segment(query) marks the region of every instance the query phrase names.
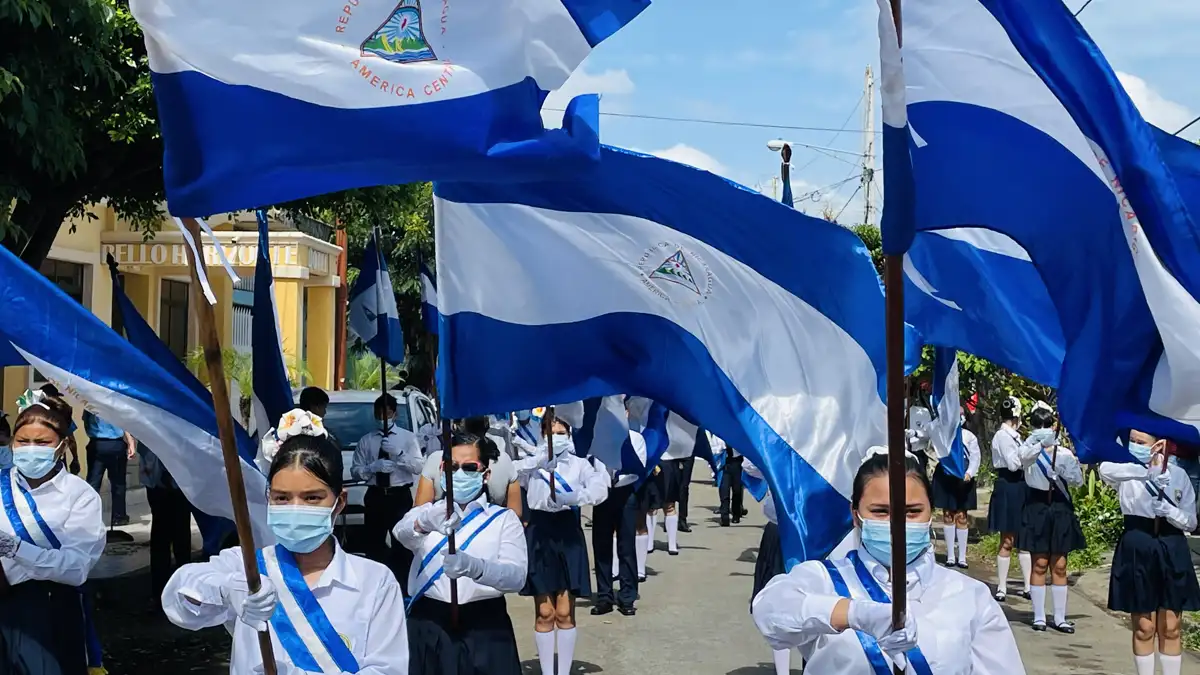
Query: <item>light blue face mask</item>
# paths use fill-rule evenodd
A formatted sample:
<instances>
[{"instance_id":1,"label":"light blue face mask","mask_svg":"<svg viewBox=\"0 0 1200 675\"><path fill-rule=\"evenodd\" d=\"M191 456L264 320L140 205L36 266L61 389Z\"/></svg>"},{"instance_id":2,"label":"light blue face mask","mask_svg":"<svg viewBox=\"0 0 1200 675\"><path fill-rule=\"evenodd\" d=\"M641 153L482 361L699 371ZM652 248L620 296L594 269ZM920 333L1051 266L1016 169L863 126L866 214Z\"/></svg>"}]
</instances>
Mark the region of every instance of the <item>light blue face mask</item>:
<instances>
[{"instance_id":1,"label":"light blue face mask","mask_svg":"<svg viewBox=\"0 0 1200 675\"><path fill-rule=\"evenodd\" d=\"M59 446L49 447L43 446L25 445L12 448L12 462L14 467L27 478L36 480L44 477L52 471L58 463L57 452Z\"/></svg>"},{"instance_id":2,"label":"light blue face mask","mask_svg":"<svg viewBox=\"0 0 1200 675\"><path fill-rule=\"evenodd\" d=\"M1136 459L1143 464L1149 464L1151 460L1152 451L1151 447L1138 443L1130 442L1128 448L1131 455Z\"/></svg>"},{"instance_id":3,"label":"light blue face mask","mask_svg":"<svg viewBox=\"0 0 1200 675\"><path fill-rule=\"evenodd\" d=\"M883 565L891 567L891 541L890 522L886 520L877 520L863 519L860 537L864 547L870 555ZM907 522L906 527L906 563L910 564L930 548L931 523Z\"/></svg>"},{"instance_id":4,"label":"light blue face mask","mask_svg":"<svg viewBox=\"0 0 1200 675\"><path fill-rule=\"evenodd\" d=\"M268 505L268 524L280 544L293 553L311 553L321 546L333 533L333 508L299 505Z\"/></svg>"},{"instance_id":5,"label":"light blue face mask","mask_svg":"<svg viewBox=\"0 0 1200 675\"><path fill-rule=\"evenodd\" d=\"M483 472L467 472L459 468L453 474L453 481L454 501L461 505L469 503L478 497L483 488L484 480ZM443 471L440 475L440 487L445 493L445 475Z\"/></svg>"}]
</instances>

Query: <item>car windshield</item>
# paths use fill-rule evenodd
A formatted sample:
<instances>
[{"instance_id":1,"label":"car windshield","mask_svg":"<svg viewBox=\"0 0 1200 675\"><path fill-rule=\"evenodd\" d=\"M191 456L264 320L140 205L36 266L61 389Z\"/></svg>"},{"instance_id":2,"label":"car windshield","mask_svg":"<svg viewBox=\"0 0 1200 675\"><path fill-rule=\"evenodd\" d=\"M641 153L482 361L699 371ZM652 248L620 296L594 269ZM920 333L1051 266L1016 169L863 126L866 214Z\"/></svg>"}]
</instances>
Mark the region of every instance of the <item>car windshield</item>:
<instances>
[{"instance_id":1,"label":"car windshield","mask_svg":"<svg viewBox=\"0 0 1200 675\"><path fill-rule=\"evenodd\" d=\"M371 431L379 428L379 422L374 418L372 401L360 402L329 402L325 416L321 419L327 429L332 433L344 450L354 450L359 440ZM402 428L411 431L412 427L408 406L404 403L399 403L395 422Z\"/></svg>"}]
</instances>

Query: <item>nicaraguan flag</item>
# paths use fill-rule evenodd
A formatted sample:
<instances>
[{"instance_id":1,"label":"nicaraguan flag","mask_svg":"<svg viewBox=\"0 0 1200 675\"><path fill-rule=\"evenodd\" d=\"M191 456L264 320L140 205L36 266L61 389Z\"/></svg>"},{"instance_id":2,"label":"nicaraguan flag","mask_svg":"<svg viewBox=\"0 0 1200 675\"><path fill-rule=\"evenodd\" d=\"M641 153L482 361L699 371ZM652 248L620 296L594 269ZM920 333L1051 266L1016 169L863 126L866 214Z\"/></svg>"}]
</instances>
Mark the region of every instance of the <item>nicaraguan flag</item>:
<instances>
[{"instance_id":1,"label":"nicaraguan flag","mask_svg":"<svg viewBox=\"0 0 1200 675\"><path fill-rule=\"evenodd\" d=\"M421 287L422 319L428 333L432 335L438 335L438 311L436 278L422 260L419 265Z\"/></svg>"},{"instance_id":2,"label":"nicaraguan flag","mask_svg":"<svg viewBox=\"0 0 1200 675\"><path fill-rule=\"evenodd\" d=\"M27 364L23 357L9 344L4 343L0 345L0 368L11 366L25 366Z\"/></svg>"},{"instance_id":3,"label":"nicaraguan flag","mask_svg":"<svg viewBox=\"0 0 1200 675\"><path fill-rule=\"evenodd\" d=\"M649 5L649 0L358 0L256 0L133 0L130 8L144 31L165 148L164 171L169 209L176 216L200 216L263 206L356 187L441 179L493 180L544 177L593 163L598 153L598 99L582 96L570 105L561 130L545 130L540 112L547 93L560 87L594 47L628 23Z\"/></svg>"},{"instance_id":4,"label":"nicaraguan flag","mask_svg":"<svg viewBox=\"0 0 1200 675\"><path fill-rule=\"evenodd\" d=\"M273 274L270 253L268 220L265 211L259 209L257 213L258 227L258 255L256 263L252 316L252 371L254 423L259 436L276 427L283 416L294 407L291 386L287 373L279 332L273 286Z\"/></svg>"},{"instance_id":5,"label":"nicaraguan flag","mask_svg":"<svg viewBox=\"0 0 1200 675\"><path fill-rule=\"evenodd\" d=\"M372 232L364 253L358 276L349 294L348 322L351 329L370 350L391 365L403 363L405 355L403 339L394 292L385 259L380 249L376 232Z\"/></svg>"},{"instance_id":6,"label":"nicaraguan flag","mask_svg":"<svg viewBox=\"0 0 1200 675\"><path fill-rule=\"evenodd\" d=\"M232 518L232 510L212 399L203 396L118 334L61 291L55 284L19 260L8 249L0 249L0 296L6 299L0 306L0 338L14 346L28 362L66 394L86 402L88 408L131 434L157 455L193 505L209 514ZM266 479L244 453L241 466L257 545L268 545L275 540L266 524ZM127 327L139 316L136 311L126 311ZM20 325L20 331L5 328Z\"/></svg>"},{"instance_id":7,"label":"nicaraguan flag","mask_svg":"<svg viewBox=\"0 0 1200 675\"><path fill-rule=\"evenodd\" d=\"M623 446L630 443L630 427L622 394L602 397L595 397L584 400L582 424L573 431L573 439L576 453L581 456L592 456L597 458L610 470L624 470Z\"/></svg>"},{"instance_id":8,"label":"nicaraguan flag","mask_svg":"<svg viewBox=\"0 0 1200 675\"><path fill-rule=\"evenodd\" d=\"M1115 443L1117 414L1160 342L1159 334L1169 314L1175 326L1194 326L1191 307L1179 301L1182 288L1154 258L1150 237L1137 235L1136 220L1160 222L1170 232L1190 231L1191 225L1151 134L1095 47L1062 3L1029 3L1016 0L910 0L905 4L903 64L894 45L887 0L880 0L885 104L905 103L909 130L904 149L893 151L885 140L885 153L911 162L912 190L902 190L888 181L904 175L885 168L888 207L914 198L915 220L908 232L976 227L1002 234L1022 249L1041 280L1058 321L1057 332L1052 322L1038 337L1052 343L1061 330L1064 348L1057 381L1062 421L1079 442L1081 461L1123 460L1128 455ZM953 285L927 266L914 265L940 298L965 308ZM1181 404L1198 379L1174 378L1168 400ZM884 238L903 238L906 228L888 220L885 208ZM1005 337L1011 318L993 315L990 330ZM908 317L929 340L950 347L969 347L933 339L936 331ZM1195 362L1186 345L1176 345L1185 363ZM1011 332L1023 339L1028 323ZM1035 371L1029 374L1045 381L1056 379ZM1122 190L1116 198L1110 184Z\"/></svg>"},{"instance_id":9,"label":"nicaraguan flag","mask_svg":"<svg viewBox=\"0 0 1200 675\"><path fill-rule=\"evenodd\" d=\"M944 470L955 477L964 478L968 463L967 453L962 439L961 412L959 393L959 373L956 349L939 347L934 350L934 365L932 395L932 403L937 415L930 427L930 441Z\"/></svg>"},{"instance_id":10,"label":"nicaraguan flag","mask_svg":"<svg viewBox=\"0 0 1200 675\"><path fill-rule=\"evenodd\" d=\"M599 166L581 178L518 184L435 183L436 235L441 323L439 387L447 415L457 417L548 400L577 400L626 392L650 398L711 430L764 470L773 493L779 496L784 551L790 561L826 556L850 530L850 485L867 447L885 443L883 293L866 248L853 232L802 213L710 173L668 161L605 146Z\"/></svg>"}]
</instances>

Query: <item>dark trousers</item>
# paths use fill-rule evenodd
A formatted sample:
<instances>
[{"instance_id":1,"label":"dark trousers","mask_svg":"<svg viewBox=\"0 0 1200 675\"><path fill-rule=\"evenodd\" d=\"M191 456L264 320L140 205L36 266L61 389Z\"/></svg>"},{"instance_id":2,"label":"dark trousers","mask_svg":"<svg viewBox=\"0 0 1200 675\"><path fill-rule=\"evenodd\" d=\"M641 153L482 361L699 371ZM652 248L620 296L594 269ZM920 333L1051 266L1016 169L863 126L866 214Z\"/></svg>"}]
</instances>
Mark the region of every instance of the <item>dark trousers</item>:
<instances>
[{"instance_id":1,"label":"dark trousers","mask_svg":"<svg viewBox=\"0 0 1200 675\"><path fill-rule=\"evenodd\" d=\"M694 456L685 459L682 463L682 482L680 487L679 500L677 505L679 518L680 522L687 522L688 506L690 491L690 487L695 461Z\"/></svg>"},{"instance_id":2,"label":"dark trousers","mask_svg":"<svg viewBox=\"0 0 1200 675\"><path fill-rule=\"evenodd\" d=\"M127 445L123 439L92 439L87 445L89 467L87 481L99 493L104 475L107 471L112 495L112 516L114 520L127 518L126 495Z\"/></svg>"},{"instance_id":3,"label":"dark trousers","mask_svg":"<svg viewBox=\"0 0 1200 675\"><path fill-rule=\"evenodd\" d=\"M413 506L413 496L410 486L383 488L372 486L367 489L364 499L364 531L365 541L364 552L369 559L385 564L390 568L407 596L407 583L409 570L413 557L413 553L398 542L392 540L390 550L387 544L391 531Z\"/></svg>"},{"instance_id":4,"label":"dark trousers","mask_svg":"<svg viewBox=\"0 0 1200 675\"><path fill-rule=\"evenodd\" d=\"M608 499L594 507L592 514L592 538L596 583L596 603L617 604L624 607L633 607L637 597L636 542L637 501L634 495L634 485L610 489ZM620 588L614 602L612 571L612 542L616 533Z\"/></svg>"},{"instance_id":5,"label":"dark trousers","mask_svg":"<svg viewBox=\"0 0 1200 675\"><path fill-rule=\"evenodd\" d=\"M743 457L727 458L719 490L720 504L720 514L723 518L731 516L740 519L742 515L744 499L744 491L742 479L743 467Z\"/></svg>"},{"instance_id":6,"label":"dark trousers","mask_svg":"<svg viewBox=\"0 0 1200 675\"><path fill-rule=\"evenodd\" d=\"M177 568L191 561L191 506L183 492L176 487L147 488L147 498L151 512L150 547L151 576L156 598L160 596L170 577Z\"/></svg>"}]
</instances>

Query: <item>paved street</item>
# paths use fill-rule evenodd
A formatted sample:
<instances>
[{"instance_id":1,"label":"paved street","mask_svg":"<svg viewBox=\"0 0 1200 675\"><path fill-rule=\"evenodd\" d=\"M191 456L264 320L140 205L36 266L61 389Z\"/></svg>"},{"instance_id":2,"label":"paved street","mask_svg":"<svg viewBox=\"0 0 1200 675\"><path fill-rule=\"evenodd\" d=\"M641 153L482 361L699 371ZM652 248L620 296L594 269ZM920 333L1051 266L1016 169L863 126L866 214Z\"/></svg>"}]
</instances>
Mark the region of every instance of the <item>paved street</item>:
<instances>
[{"instance_id":1,"label":"paved street","mask_svg":"<svg viewBox=\"0 0 1200 675\"><path fill-rule=\"evenodd\" d=\"M769 651L747 614L756 548L764 520L756 504L740 526L719 528L713 512L718 499L712 485L696 483L692 487L694 532L680 535L682 555L670 558L665 551L665 534L658 532L659 550L650 556L651 579L642 586L637 616L626 618L615 612L604 617L591 617L587 601L580 603L577 664L571 675L602 673L606 675L772 675ZM182 672L216 675L227 672L228 640L221 629L192 634L174 628L152 613L148 577L143 574L101 582L100 623L112 675L143 675ZM1010 597L1006 608L1030 675L1123 675L1131 671L1127 631L1122 624L1073 590L1070 602L1070 618L1077 622L1078 634L1034 633L1029 627L1030 603ZM527 673L538 674L532 636L533 613L531 600L512 596L509 603ZM1198 661L1193 659L1184 672L1196 672ZM990 573L976 565L981 576Z\"/></svg>"}]
</instances>

